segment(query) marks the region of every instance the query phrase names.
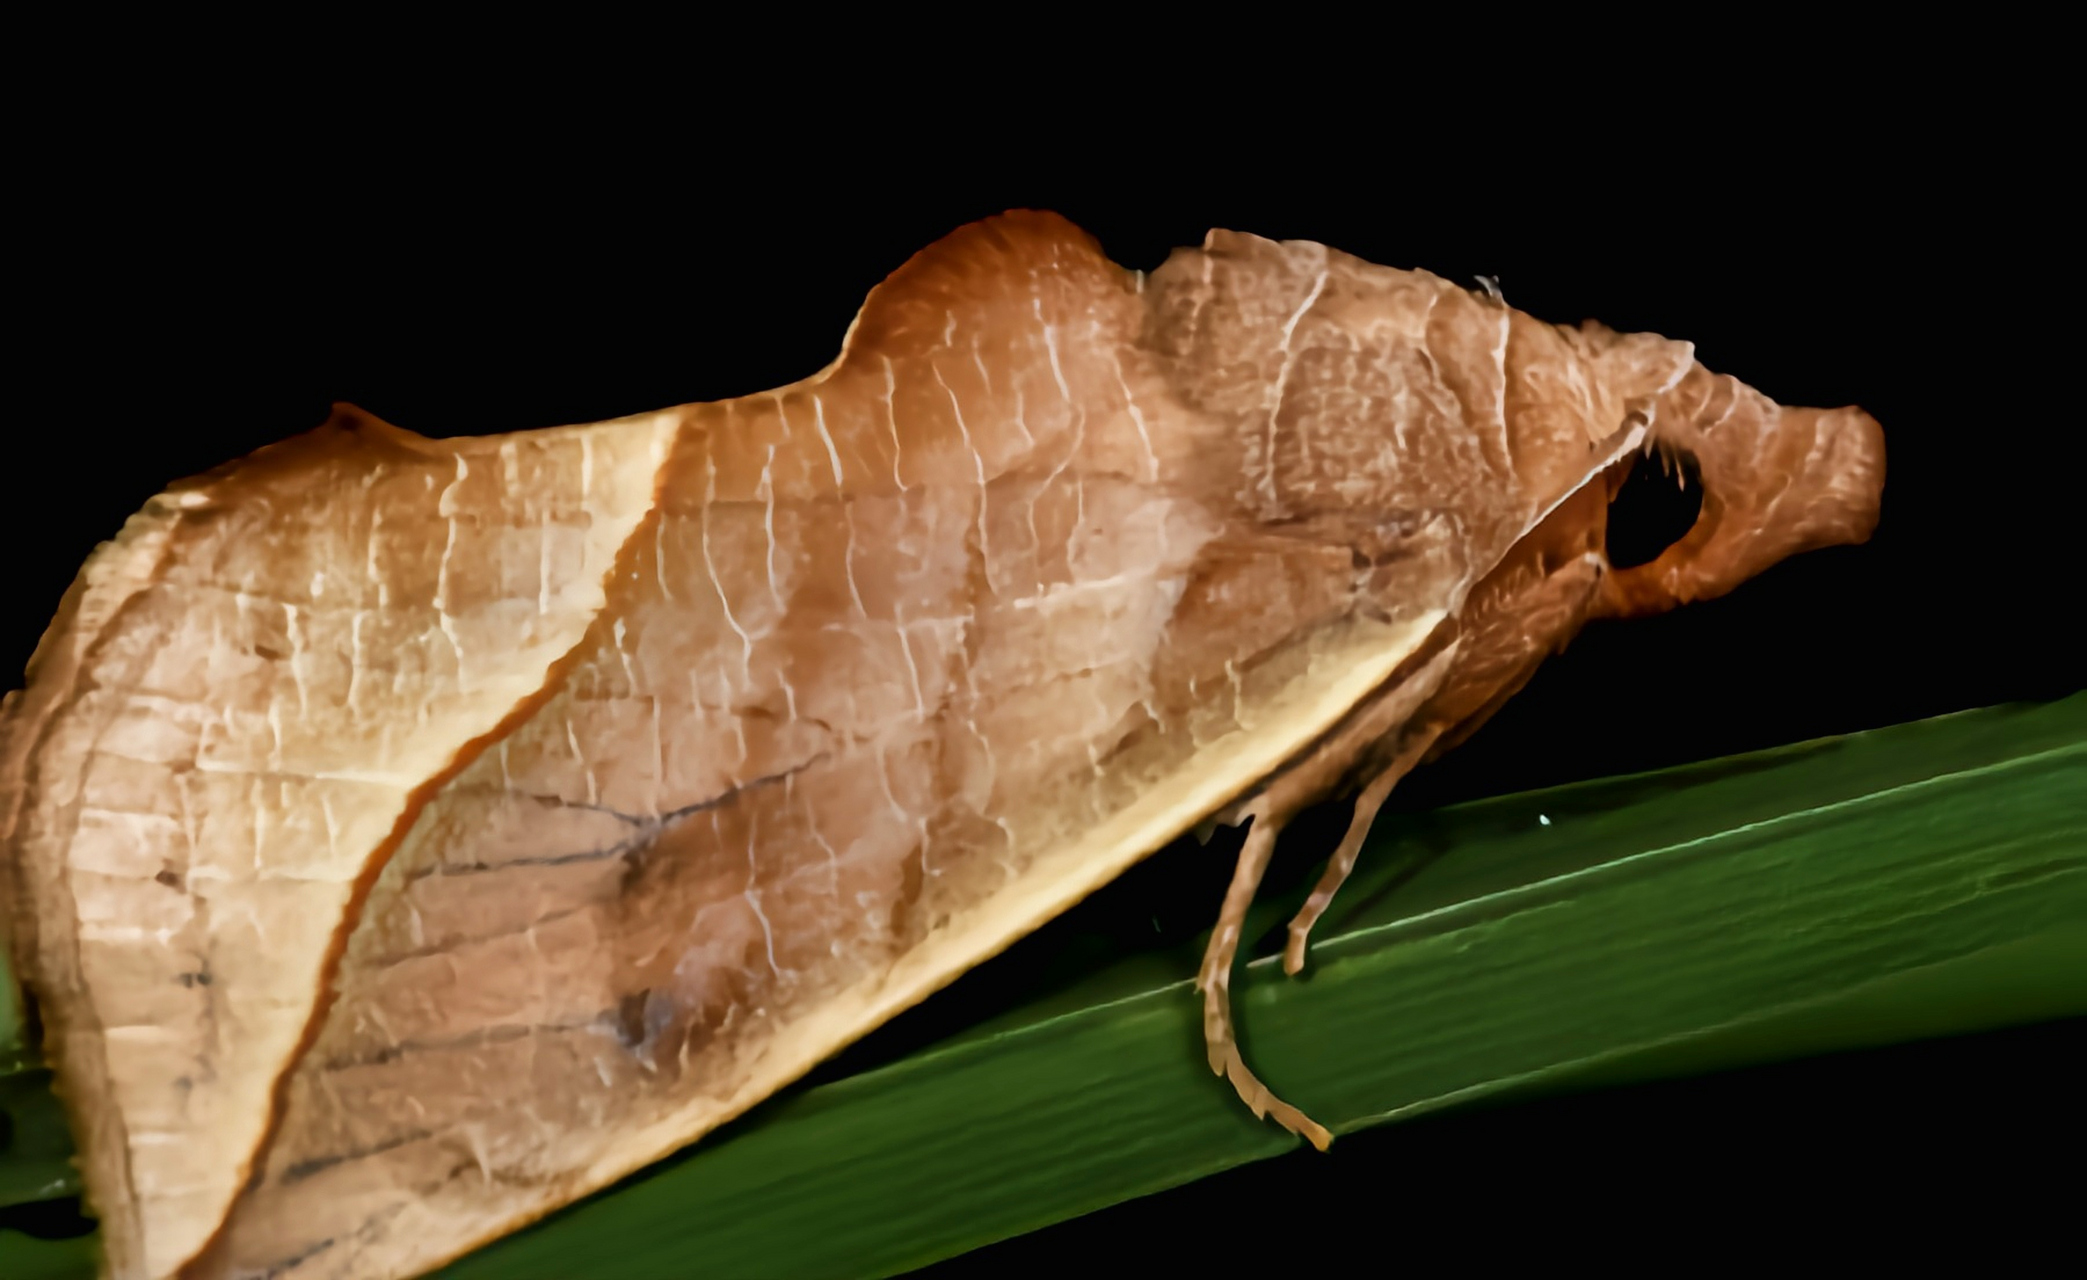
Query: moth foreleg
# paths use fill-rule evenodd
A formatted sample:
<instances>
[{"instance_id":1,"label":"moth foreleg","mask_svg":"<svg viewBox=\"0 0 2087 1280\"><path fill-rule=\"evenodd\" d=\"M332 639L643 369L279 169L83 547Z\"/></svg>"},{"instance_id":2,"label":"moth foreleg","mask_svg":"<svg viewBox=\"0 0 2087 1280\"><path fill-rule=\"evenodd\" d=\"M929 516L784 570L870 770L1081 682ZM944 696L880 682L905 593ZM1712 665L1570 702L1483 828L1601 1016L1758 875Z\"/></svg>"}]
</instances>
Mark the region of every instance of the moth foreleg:
<instances>
[{"instance_id":1,"label":"moth foreleg","mask_svg":"<svg viewBox=\"0 0 2087 1280\"><path fill-rule=\"evenodd\" d=\"M1252 821L1203 962L1198 983L1204 995L1204 1028L1208 1060L1213 1072L1228 1078L1257 1119L1271 1116L1290 1131L1304 1137L1322 1151L1331 1144L1331 1132L1273 1094L1244 1063L1235 1037L1230 1004L1230 980L1246 915L1265 872L1284 818L1265 802L1247 810Z\"/></svg>"},{"instance_id":2,"label":"moth foreleg","mask_svg":"<svg viewBox=\"0 0 2087 1280\"><path fill-rule=\"evenodd\" d=\"M1304 967L1309 935L1357 863L1362 845L1381 807L1397 783L1409 772L1426 748L1424 742L1406 750L1371 781L1356 798L1348 830L1329 861L1317 885L1289 925L1284 957L1285 972L1294 976Z\"/></svg>"},{"instance_id":3,"label":"moth foreleg","mask_svg":"<svg viewBox=\"0 0 2087 1280\"><path fill-rule=\"evenodd\" d=\"M1413 717L1441 686L1459 653L1457 641L1447 642L1412 671L1365 702L1330 737L1269 780L1262 791L1217 815L1225 823L1251 822L1197 981L1204 995L1204 1029L1209 1062L1214 1072L1228 1078L1257 1117L1271 1116L1324 1151L1333 1135L1300 1111L1277 1098L1247 1069L1236 1043L1229 999L1230 979L1246 917L1272 855L1281 827L1295 814L1329 793L1341 779L1352 777L1357 764ZM1384 791L1418 759L1426 745L1417 740L1405 744L1385 772Z\"/></svg>"}]
</instances>

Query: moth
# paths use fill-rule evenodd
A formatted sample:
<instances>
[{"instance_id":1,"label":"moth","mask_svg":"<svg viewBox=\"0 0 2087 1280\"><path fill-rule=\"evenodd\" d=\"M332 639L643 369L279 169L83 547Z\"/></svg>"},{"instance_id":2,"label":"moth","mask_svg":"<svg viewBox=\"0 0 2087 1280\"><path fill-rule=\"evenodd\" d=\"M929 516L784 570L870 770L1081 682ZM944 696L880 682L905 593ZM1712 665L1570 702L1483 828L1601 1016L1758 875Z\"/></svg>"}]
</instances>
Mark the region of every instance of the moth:
<instances>
[{"instance_id":1,"label":"moth","mask_svg":"<svg viewBox=\"0 0 2087 1280\"><path fill-rule=\"evenodd\" d=\"M1242 920L1284 821L1323 797L1354 793L1353 823L1288 935L1293 973L1386 795L1409 770L1465 738L1589 618L1638 616L1723 592L1791 553L1868 536L1882 492L1882 432L1861 410L1789 409L1698 364L1688 343L1536 321L1483 290L1301 244L1217 231L1148 275L1122 270L1062 218L1020 211L966 227L914 257L871 294L829 368L776 391L578 427L432 440L341 405L323 427L166 490L82 568L0 720L0 906L17 970L35 996L116 1276L396 1277L422 1273L698 1139L1181 835L1213 822L1249 825L1200 975L1209 1063L1253 1110L1324 1146L1327 1132L1255 1077L1234 1041L1227 994ZM1694 461L1705 497L1693 530L1650 564L1617 571L1604 556L1607 507L1637 453L1656 449Z\"/></svg>"}]
</instances>

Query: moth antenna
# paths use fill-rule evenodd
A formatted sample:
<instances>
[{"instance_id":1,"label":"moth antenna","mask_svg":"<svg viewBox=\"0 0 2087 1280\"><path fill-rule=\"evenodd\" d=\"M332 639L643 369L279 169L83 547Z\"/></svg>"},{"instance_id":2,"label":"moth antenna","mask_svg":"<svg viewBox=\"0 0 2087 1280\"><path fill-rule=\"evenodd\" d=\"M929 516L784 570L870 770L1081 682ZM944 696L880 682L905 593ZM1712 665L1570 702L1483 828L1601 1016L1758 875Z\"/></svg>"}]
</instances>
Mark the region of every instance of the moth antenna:
<instances>
[{"instance_id":1,"label":"moth antenna","mask_svg":"<svg viewBox=\"0 0 2087 1280\"><path fill-rule=\"evenodd\" d=\"M1226 1077L1257 1118L1272 1117L1291 1132L1303 1136L1322 1152L1331 1145L1331 1133L1269 1090L1244 1063L1235 1038L1229 998L1230 980L1246 915L1269 862L1284 818L1273 815L1265 804L1256 808L1201 969L1197 984L1204 994L1204 1029L1209 1063L1214 1073Z\"/></svg>"},{"instance_id":2,"label":"moth antenna","mask_svg":"<svg viewBox=\"0 0 2087 1280\"><path fill-rule=\"evenodd\" d=\"M1490 299L1497 302L1504 302L1504 295L1499 285L1497 277L1479 275L1475 278L1482 292Z\"/></svg>"}]
</instances>

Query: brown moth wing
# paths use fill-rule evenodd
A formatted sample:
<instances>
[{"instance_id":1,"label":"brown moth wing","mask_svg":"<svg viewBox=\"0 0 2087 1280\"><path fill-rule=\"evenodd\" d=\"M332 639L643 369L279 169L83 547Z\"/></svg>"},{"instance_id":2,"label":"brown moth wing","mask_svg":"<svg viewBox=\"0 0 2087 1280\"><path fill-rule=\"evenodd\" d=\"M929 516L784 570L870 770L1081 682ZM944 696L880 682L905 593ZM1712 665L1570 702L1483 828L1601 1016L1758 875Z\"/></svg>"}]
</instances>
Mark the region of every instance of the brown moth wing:
<instances>
[{"instance_id":1,"label":"brown moth wing","mask_svg":"<svg viewBox=\"0 0 2087 1280\"><path fill-rule=\"evenodd\" d=\"M1627 448L1627 400L1654 395L1686 366L1686 348L1628 388L1557 330L1530 329L1528 363L1586 365L1566 374L1604 420L1511 412L1502 369L1515 316L1443 282L1303 247L1221 235L1141 283L1058 219L1020 215L969 229L923 254L874 294L831 371L781 393L689 409L650 517L587 646L540 712L442 788L380 876L338 974L339 999L288 1084L283 1121L262 1178L236 1209L213 1262L229 1270L396 1274L423 1268L600 1186L707 1131L1109 879L1317 740L1412 657L1482 572L1541 514ZM1390 419L1401 438L1355 444L1359 425Z\"/></svg>"},{"instance_id":2,"label":"brown moth wing","mask_svg":"<svg viewBox=\"0 0 2087 1280\"><path fill-rule=\"evenodd\" d=\"M648 505L667 419L492 440L427 441L344 409L327 426L158 496L88 563L32 659L27 686L0 721L0 845L16 970L40 997L48 1055L79 1129L81 1163L114 1273L168 1275L206 1242L245 1178L270 1117L269 1097L304 1036L338 922L414 789L534 692L599 611L608 561Z\"/></svg>"},{"instance_id":3,"label":"brown moth wing","mask_svg":"<svg viewBox=\"0 0 2087 1280\"><path fill-rule=\"evenodd\" d=\"M417 780L394 832L358 846L364 901L301 1055L281 1083L266 1157L193 1274L402 1275L426 1269L692 1141L1242 795L1299 797L1406 763L1422 733L1529 663L1524 628L1578 625L1586 585L1540 554L1528 585L1509 571L1559 529L1585 531L1602 473L1649 429L1695 368L1684 343L1546 326L1431 277L1221 231L1144 280L1114 268L1082 234L1049 215L1013 215L968 228L920 255L871 296L831 369L779 392L661 414L671 445L584 635L476 739L435 743L397 702L392 722L442 761ZM490 596L511 598L514 586L484 553L463 560ZM491 502L515 501L552 478L510 482ZM61 856L17 843L24 868ZM273 980L232 968L219 986ZM207 1215L180 1215L183 1240Z\"/></svg>"},{"instance_id":4,"label":"brown moth wing","mask_svg":"<svg viewBox=\"0 0 2087 1280\"><path fill-rule=\"evenodd\" d=\"M149 583L167 544L174 508L162 499L153 501L88 561L67 593L29 663L27 687L0 700L0 836L9 857L0 868L0 925L5 927L17 977L40 992L56 994L55 1008L44 1012L46 1055L57 1071L58 1090L71 1109L79 1162L90 1185L121 1188L101 1210L101 1229L111 1251L136 1255L140 1234L137 1207L124 1184L128 1142L119 1101L112 1094L105 1043L92 1031L98 1024L83 977L69 877L63 864L45 851L39 860L25 833L32 785L77 790L82 758L31 761L31 755L80 684L88 649L123 603ZM38 841L47 851L57 842Z\"/></svg>"}]
</instances>

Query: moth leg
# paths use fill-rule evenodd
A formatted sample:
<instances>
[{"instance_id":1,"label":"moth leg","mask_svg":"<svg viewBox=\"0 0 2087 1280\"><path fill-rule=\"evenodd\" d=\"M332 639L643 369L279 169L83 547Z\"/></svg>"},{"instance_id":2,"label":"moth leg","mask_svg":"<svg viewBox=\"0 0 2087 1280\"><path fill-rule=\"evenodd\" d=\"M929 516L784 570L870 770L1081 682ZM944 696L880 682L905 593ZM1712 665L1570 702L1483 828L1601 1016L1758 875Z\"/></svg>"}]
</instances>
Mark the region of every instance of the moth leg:
<instances>
[{"instance_id":1,"label":"moth leg","mask_svg":"<svg viewBox=\"0 0 2087 1280\"><path fill-rule=\"evenodd\" d=\"M1284 957L1284 971L1294 977L1304 966L1310 932L1355 866L1363 842L1381 806L1407 769L1395 766L1386 770L1371 781L1355 802L1349 828L1307 901L1290 923Z\"/></svg>"},{"instance_id":2,"label":"moth leg","mask_svg":"<svg viewBox=\"0 0 2087 1280\"><path fill-rule=\"evenodd\" d=\"M1230 1005L1230 979L1245 918L1274 849L1282 822L1265 803L1247 810L1253 818L1202 965L1198 984L1204 995L1204 1029L1209 1063L1214 1073L1226 1077L1258 1119L1272 1116L1288 1130L1306 1138L1322 1151L1329 1147L1333 1135L1306 1115L1275 1096L1245 1065L1235 1038Z\"/></svg>"},{"instance_id":3,"label":"moth leg","mask_svg":"<svg viewBox=\"0 0 2087 1280\"><path fill-rule=\"evenodd\" d=\"M1356 865L1362 845L1383 803L1395 787L1423 758L1440 737L1440 726L1430 726L1409 732L1394 758L1367 784L1354 803L1350 825L1309 898L1290 923L1284 957L1285 972L1293 976L1303 969L1311 931Z\"/></svg>"}]
</instances>

